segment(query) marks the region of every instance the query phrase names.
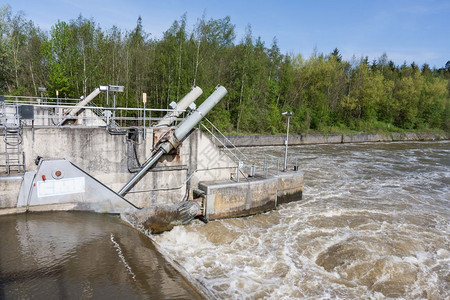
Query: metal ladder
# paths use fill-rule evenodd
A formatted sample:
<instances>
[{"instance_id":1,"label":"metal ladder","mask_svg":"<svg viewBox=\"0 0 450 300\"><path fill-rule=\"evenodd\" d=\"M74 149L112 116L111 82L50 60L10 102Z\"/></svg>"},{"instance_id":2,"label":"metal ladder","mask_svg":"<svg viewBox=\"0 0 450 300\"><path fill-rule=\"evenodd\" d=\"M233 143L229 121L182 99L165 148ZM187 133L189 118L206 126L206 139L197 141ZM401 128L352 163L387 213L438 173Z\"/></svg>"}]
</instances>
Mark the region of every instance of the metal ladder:
<instances>
[{"instance_id":1,"label":"metal ladder","mask_svg":"<svg viewBox=\"0 0 450 300\"><path fill-rule=\"evenodd\" d=\"M22 129L20 120L20 116L18 112L18 106L15 106L15 114L10 114L6 113L5 107L2 108L3 138L4 143L5 147L3 152L5 158L3 163L0 166L4 166L8 175L13 171L17 171L17 173L25 173L25 154L22 150L21 143L22 145Z\"/></svg>"}]
</instances>

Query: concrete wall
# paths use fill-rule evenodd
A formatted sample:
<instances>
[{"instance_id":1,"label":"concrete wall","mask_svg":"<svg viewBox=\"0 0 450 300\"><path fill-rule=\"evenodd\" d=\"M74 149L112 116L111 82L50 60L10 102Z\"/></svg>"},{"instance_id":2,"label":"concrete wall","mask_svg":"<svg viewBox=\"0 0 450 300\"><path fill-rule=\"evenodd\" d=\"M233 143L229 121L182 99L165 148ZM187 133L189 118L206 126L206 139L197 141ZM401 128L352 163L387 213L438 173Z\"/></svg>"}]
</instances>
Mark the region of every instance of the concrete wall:
<instances>
[{"instance_id":1,"label":"concrete wall","mask_svg":"<svg viewBox=\"0 0 450 300\"><path fill-rule=\"evenodd\" d=\"M276 207L277 189L277 178L273 177L268 179L263 179L250 182L243 182L237 183L233 182L221 183L201 183L200 188L206 192L207 206L207 215L209 220L225 218L245 216L271 210Z\"/></svg>"},{"instance_id":2,"label":"concrete wall","mask_svg":"<svg viewBox=\"0 0 450 300\"><path fill-rule=\"evenodd\" d=\"M35 160L37 156L49 158L65 158L113 190L118 191L133 175L128 171L127 162L127 152L129 148L127 144L127 137L123 135L111 135L103 128L82 128L75 126L71 127L49 128L24 128L22 148L26 156L26 171L36 170ZM202 132L196 129L182 144L177 153L164 155L157 164L132 190L125 198L137 206L143 207L155 204L177 203L186 196L186 182L189 177L193 189L201 180L221 180L230 178L230 170L235 169L237 165L210 141ZM14 206L11 202L19 191L20 183L8 183L0 183L2 190L0 208ZM142 164L151 154L153 147L152 131L148 130L146 140L140 139L136 146L139 160Z\"/></svg>"},{"instance_id":3,"label":"concrete wall","mask_svg":"<svg viewBox=\"0 0 450 300\"><path fill-rule=\"evenodd\" d=\"M304 183L303 172L294 172L292 173L285 173L277 175L277 205L294 201L302 200L302 196Z\"/></svg>"},{"instance_id":4,"label":"concrete wall","mask_svg":"<svg viewBox=\"0 0 450 300\"><path fill-rule=\"evenodd\" d=\"M132 190L125 198L138 207L146 207L163 204L177 203L186 197L193 198L186 191L199 187L206 192L208 219L214 219L245 216L271 210L279 204L301 199L303 188L303 172L284 173L268 178L260 177L244 178L238 183L230 179L232 174L235 179L237 164L226 155L225 151L220 149L202 131L196 130L180 145L177 151L163 156L158 163ZM128 170L129 152L133 150L126 135L111 135L103 128L86 128L71 126L58 128L25 128L23 132L23 149L26 154L26 171L36 170L35 160L37 156L48 158L65 158L113 190L118 191L133 175ZM14 180L0 180L0 186L3 191L0 204L0 214L17 206L17 197L22 179L19 177ZM142 163L151 155L153 148L153 132L149 130L146 139L138 139L136 146L137 158ZM46 209L37 206L32 209ZM31 172L25 175L34 177ZM60 202L56 196L56 202Z\"/></svg>"},{"instance_id":5,"label":"concrete wall","mask_svg":"<svg viewBox=\"0 0 450 300\"><path fill-rule=\"evenodd\" d=\"M225 180L230 178L232 174L236 173L237 164L228 157L224 151L217 147L209 137L199 131L195 133L195 138L191 140L189 145L191 154L190 161L190 169L196 174L193 177L191 182L193 186L197 186L200 181Z\"/></svg>"},{"instance_id":6,"label":"concrete wall","mask_svg":"<svg viewBox=\"0 0 450 300\"><path fill-rule=\"evenodd\" d=\"M275 209L277 205L294 201L298 201L302 199L303 185L303 172L290 172L266 178L263 177L251 178L248 181L244 179L239 183L229 180L221 182L201 182L199 188L205 192L206 196L206 208L207 218L211 220L225 218L231 218L251 215Z\"/></svg>"},{"instance_id":7,"label":"concrete wall","mask_svg":"<svg viewBox=\"0 0 450 300\"><path fill-rule=\"evenodd\" d=\"M325 135L321 134L289 135L289 145L323 144L352 143L365 142L379 142L402 141L422 141L445 140L450 138L450 134L424 133L402 133L380 134L370 134L359 133L355 134L333 134ZM230 136L226 137L237 147L254 146L275 146L284 145L284 140L286 139L286 135L253 135L248 136ZM225 145L230 146L228 142L223 139L222 141Z\"/></svg>"},{"instance_id":8,"label":"concrete wall","mask_svg":"<svg viewBox=\"0 0 450 300\"><path fill-rule=\"evenodd\" d=\"M0 177L0 192L1 190L0 199L0 208L15 208L17 205L17 200L19 190L21 186L22 181L22 177L16 177Z\"/></svg>"}]
</instances>

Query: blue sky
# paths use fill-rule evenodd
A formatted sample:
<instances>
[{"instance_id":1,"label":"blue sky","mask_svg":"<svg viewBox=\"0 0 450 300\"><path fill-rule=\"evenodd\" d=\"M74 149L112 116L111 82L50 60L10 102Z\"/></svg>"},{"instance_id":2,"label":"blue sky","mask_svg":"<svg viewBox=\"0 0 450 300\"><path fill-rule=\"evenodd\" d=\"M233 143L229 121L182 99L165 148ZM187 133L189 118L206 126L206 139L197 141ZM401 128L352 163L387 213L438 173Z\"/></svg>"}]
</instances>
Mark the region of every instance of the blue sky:
<instances>
[{"instance_id":1,"label":"blue sky","mask_svg":"<svg viewBox=\"0 0 450 300\"><path fill-rule=\"evenodd\" d=\"M198 18L205 14L207 19L216 19L230 16L232 23L236 25L237 43L243 36L247 26L251 25L254 38L260 36L267 46L271 45L273 38L277 37L279 47L284 54L300 54L308 58L316 48L319 53L329 54L337 46L345 59L350 60L354 54L358 58L368 56L370 61L379 57L385 52L396 64L416 62L420 66L426 62L432 67L443 67L450 58L450 0L340 0L307 0L303 1L285 0L270 1L266 0L202 0L196 1L184 0L118 0L50 0L30 1L20 0L6 1L0 0L1 6L9 4L14 12L23 11L27 19L31 20L43 30L49 30L58 20L67 21L77 18L79 14L88 19L92 18L105 30L115 25L124 30L132 30L136 25L137 17L141 16L145 31L155 38L160 38L175 20L179 20L183 14L187 12L188 28L192 29Z\"/></svg>"}]
</instances>

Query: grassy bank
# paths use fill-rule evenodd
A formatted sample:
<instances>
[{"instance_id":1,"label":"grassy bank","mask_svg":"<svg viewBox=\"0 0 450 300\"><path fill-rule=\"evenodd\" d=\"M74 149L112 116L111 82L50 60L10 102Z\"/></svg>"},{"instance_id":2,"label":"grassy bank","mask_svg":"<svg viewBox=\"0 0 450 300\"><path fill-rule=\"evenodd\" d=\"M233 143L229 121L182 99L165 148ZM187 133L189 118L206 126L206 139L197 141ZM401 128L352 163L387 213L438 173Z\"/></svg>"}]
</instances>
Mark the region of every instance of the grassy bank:
<instances>
[{"instance_id":1,"label":"grassy bank","mask_svg":"<svg viewBox=\"0 0 450 300\"><path fill-rule=\"evenodd\" d=\"M450 140L450 133L425 132L421 132L396 132L374 133L314 133L292 134L289 135L289 145L332 144L378 142L400 142L423 141L429 141ZM280 146L285 145L286 134L281 134L277 135L228 135L227 139L221 138L221 143L217 142L217 146L223 146L224 143L228 148L233 145L238 147L259 146Z\"/></svg>"},{"instance_id":2,"label":"grassy bank","mask_svg":"<svg viewBox=\"0 0 450 300\"><path fill-rule=\"evenodd\" d=\"M387 123L377 121L375 122L359 122L358 125L351 128L343 125L341 126L330 126L317 129L310 129L298 131L291 128L289 130L289 135L302 135L315 134L319 135L342 134L374 134L391 135L394 133L400 133L404 134L411 133L429 133L439 135L445 135L449 137L450 133L440 128L421 127L416 129L403 129ZM226 135L240 136L255 135L279 135L286 134L286 131L282 132L262 133L257 133L243 130L238 132L232 131L224 133Z\"/></svg>"}]
</instances>

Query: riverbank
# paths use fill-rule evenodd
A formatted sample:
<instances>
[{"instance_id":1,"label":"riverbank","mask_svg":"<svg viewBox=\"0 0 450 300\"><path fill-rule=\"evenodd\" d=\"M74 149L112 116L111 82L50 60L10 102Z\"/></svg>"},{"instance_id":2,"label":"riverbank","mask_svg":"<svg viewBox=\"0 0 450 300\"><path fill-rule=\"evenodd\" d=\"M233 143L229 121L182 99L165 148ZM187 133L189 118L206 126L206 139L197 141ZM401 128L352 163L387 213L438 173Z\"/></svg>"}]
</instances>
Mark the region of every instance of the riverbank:
<instances>
[{"instance_id":1,"label":"riverbank","mask_svg":"<svg viewBox=\"0 0 450 300\"><path fill-rule=\"evenodd\" d=\"M289 145L300 145L323 144L357 143L370 142L387 142L410 141L425 141L448 140L450 139L450 134L429 132L415 133L416 132L402 133L395 132L391 133L356 133L334 134L309 134L289 135ZM246 136L232 135L225 137L228 139L220 138L219 139L222 143L228 147L232 144L237 147L256 146L279 146L283 145L287 135L248 135ZM217 140L216 144L220 144Z\"/></svg>"}]
</instances>

